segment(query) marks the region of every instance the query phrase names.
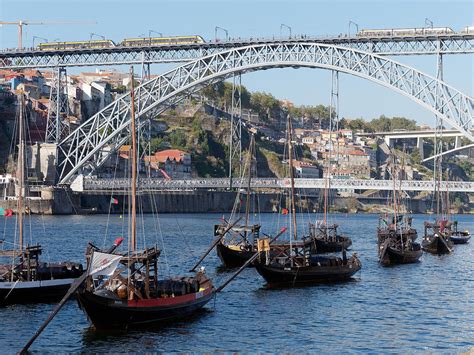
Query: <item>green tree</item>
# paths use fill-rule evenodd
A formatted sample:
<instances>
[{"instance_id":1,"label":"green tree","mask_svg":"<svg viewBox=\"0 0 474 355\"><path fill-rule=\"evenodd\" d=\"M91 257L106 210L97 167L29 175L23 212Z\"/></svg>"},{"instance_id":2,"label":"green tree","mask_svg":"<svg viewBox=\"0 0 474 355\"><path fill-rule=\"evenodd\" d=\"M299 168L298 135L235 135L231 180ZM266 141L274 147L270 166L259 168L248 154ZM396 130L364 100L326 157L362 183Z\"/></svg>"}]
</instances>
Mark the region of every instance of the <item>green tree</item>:
<instances>
[{"instance_id":1,"label":"green tree","mask_svg":"<svg viewBox=\"0 0 474 355\"><path fill-rule=\"evenodd\" d=\"M377 132L387 132L391 131L391 120L387 117L385 115L381 115L378 119L374 119L370 121L369 126L370 124L371 129Z\"/></svg>"}]
</instances>

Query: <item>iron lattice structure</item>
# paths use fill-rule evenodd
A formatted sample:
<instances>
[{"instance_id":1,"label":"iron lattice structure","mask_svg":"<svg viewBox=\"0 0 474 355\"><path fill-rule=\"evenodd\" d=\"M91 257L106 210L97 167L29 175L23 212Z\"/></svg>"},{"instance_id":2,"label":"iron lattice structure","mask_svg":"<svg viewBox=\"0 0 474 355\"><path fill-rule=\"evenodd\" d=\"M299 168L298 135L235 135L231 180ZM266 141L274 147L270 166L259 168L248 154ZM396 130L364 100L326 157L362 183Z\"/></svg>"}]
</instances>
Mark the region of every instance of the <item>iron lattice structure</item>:
<instances>
[{"instance_id":1,"label":"iron lattice structure","mask_svg":"<svg viewBox=\"0 0 474 355\"><path fill-rule=\"evenodd\" d=\"M270 44L256 45L233 49L198 59L180 66L137 87L135 97L137 110L136 114L141 121L147 117L154 117L182 99L206 86L242 73L274 68L293 67L308 67L334 70L357 76L385 86L410 98L417 103L443 118L445 122L461 132L473 142L474 136L470 130L473 122L474 99L433 77L385 57L349 48L313 43ZM98 167L102 165L111 153L117 150L128 138L130 94L126 93L85 122L58 145L59 162L59 183L70 183L76 173L90 174Z\"/></svg>"},{"instance_id":2,"label":"iron lattice structure","mask_svg":"<svg viewBox=\"0 0 474 355\"><path fill-rule=\"evenodd\" d=\"M141 189L145 191L152 191L188 189L227 189L231 186L228 178L204 178L180 180L181 179L162 179L144 178L139 180ZM389 180L345 179L332 179L328 187L324 178L315 179L307 178L295 178L295 188L300 189L322 189L326 187L333 189L362 190L376 190L393 191L393 181ZM107 191L113 191L117 193L120 191L125 191L130 185L129 179L107 179L87 178L78 179L71 187L76 191L102 192ZM264 178L253 178L250 186L254 189L262 188L263 189L273 188L278 189L289 188L290 184L290 179ZM437 184L432 180L428 181L406 180L397 181L403 191L427 191L432 192ZM457 192L474 193L474 182L456 181L444 181L439 184L444 192L447 189L452 192ZM248 180L244 178L233 180L234 187L245 188Z\"/></svg>"},{"instance_id":3,"label":"iron lattice structure","mask_svg":"<svg viewBox=\"0 0 474 355\"><path fill-rule=\"evenodd\" d=\"M474 36L470 34L453 34L453 35L402 37L379 37L375 38L353 37L317 37L300 39L296 38L278 39L249 39L224 42L183 45L170 45L139 47L126 47L120 46L109 48L61 50L52 51L24 50L5 52L0 52L0 69L47 68L77 66L122 65L131 64L184 62L192 60L234 48L252 45L274 45L278 44L289 45L293 43L316 43L343 46L357 50L383 55L426 55L474 53Z\"/></svg>"},{"instance_id":4,"label":"iron lattice structure","mask_svg":"<svg viewBox=\"0 0 474 355\"><path fill-rule=\"evenodd\" d=\"M67 89L67 76L65 68L56 68L53 72L50 88L50 94L45 141L49 143L59 143L61 139L70 134L70 127L67 118L69 115L69 109Z\"/></svg>"},{"instance_id":5,"label":"iron lattice structure","mask_svg":"<svg viewBox=\"0 0 474 355\"><path fill-rule=\"evenodd\" d=\"M242 143L241 139L242 133L242 112L241 89L241 74L233 77L232 86L231 118L230 127L229 152L229 176L231 180L231 186L232 184L232 177L236 176L241 178L242 166Z\"/></svg>"}]
</instances>

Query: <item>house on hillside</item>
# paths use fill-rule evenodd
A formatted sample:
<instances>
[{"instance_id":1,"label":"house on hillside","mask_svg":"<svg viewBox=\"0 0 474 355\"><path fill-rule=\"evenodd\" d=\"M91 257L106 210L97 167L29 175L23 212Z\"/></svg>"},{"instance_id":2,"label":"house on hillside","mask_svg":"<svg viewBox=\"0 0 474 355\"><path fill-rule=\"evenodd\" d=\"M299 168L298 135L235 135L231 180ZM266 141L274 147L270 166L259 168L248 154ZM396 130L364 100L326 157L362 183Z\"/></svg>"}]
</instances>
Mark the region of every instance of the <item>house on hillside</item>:
<instances>
[{"instance_id":1,"label":"house on hillside","mask_svg":"<svg viewBox=\"0 0 474 355\"><path fill-rule=\"evenodd\" d=\"M178 179L186 179L191 178L192 165L191 164L191 156L189 153L176 149L169 149L163 151L157 152L153 155L144 157L144 166L149 176L152 177Z\"/></svg>"}]
</instances>

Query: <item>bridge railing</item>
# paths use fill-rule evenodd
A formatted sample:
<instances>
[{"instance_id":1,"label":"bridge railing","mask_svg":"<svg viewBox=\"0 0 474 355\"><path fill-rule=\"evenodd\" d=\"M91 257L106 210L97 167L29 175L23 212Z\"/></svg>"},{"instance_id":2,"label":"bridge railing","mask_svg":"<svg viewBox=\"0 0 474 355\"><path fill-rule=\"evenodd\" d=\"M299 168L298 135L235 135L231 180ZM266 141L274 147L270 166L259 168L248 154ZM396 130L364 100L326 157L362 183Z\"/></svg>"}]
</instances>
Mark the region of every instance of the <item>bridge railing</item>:
<instances>
[{"instance_id":1,"label":"bridge railing","mask_svg":"<svg viewBox=\"0 0 474 355\"><path fill-rule=\"evenodd\" d=\"M226 189L230 188L230 182L228 178L167 179L155 178L145 178L138 181L139 188L144 191L175 190L220 189ZM321 189L327 186L331 189L352 190L393 190L393 182L389 180L342 179L331 178L328 183L322 178L317 179L297 178L295 181L295 188L300 189ZM99 178L87 177L83 179L82 191L109 191L113 190L117 191L126 189L130 187L130 181L127 179L105 179ZM265 178L252 179L251 186L254 189L285 189L290 187L290 179ZM405 191L434 191L435 187L435 182L431 181L423 181L403 180L396 185ZM447 189L452 192L474 192L474 182L468 182L450 181L448 182L441 182L440 187L443 191ZM232 186L235 188L245 188L246 184L245 179L234 179Z\"/></svg>"}]
</instances>

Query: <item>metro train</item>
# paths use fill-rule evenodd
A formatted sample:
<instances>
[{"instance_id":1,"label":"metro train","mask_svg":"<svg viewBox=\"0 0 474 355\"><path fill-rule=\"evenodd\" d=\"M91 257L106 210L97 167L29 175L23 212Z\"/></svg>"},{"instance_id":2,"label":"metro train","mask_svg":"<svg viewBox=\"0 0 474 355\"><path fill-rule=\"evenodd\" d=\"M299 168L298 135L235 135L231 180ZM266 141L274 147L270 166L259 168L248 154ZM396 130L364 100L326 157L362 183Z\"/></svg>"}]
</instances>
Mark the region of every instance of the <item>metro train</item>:
<instances>
[{"instance_id":1,"label":"metro train","mask_svg":"<svg viewBox=\"0 0 474 355\"><path fill-rule=\"evenodd\" d=\"M140 46L168 45L185 44L200 44L205 43L204 39L201 36L195 35L191 36L185 36L165 37L137 38L133 38L125 39L118 45L123 46L131 47Z\"/></svg>"},{"instance_id":2,"label":"metro train","mask_svg":"<svg viewBox=\"0 0 474 355\"><path fill-rule=\"evenodd\" d=\"M112 40L101 40L79 41L53 42L40 43L37 48L39 51L46 51L76 49L91 49L104 48L127 47L140 47L145 46L168 45L195 44L200 44L205 43L204 39L201 36L195 35L189 36L158 37L140 38L133 38L125 39L116 45Z\"/></svg>"},{"instance_id":3,"label":"metro train","mask_svg":"<svg viewBox=\"0 0 474 355\"><path fill-rule=\"evenodd\" d=\"M88 48L92 49L99 48L108 48L115 47L114 41L110 40L92 40L88 41L78 41L56 42L52 42L40 43L37 48L42 51L54 50L73 49L77 49Z\"/></svg>"},{"instance_id":4,"label":"metro train","mask_svg":"<svg viewBox=\"0 0 474 355\"><path fill-rule=\"evenodd\" d=\"M428 27L430 28L410 28L388 29L364 29L359 31L356 35L358 37L386 37L409 36L418 36L441 35L451 35L456 33L454 30L448 27L438 27L434 28Z\"/></svg>"},{"instance_id":5,"label":"metro train","mask_svg":"<svg viewBox=\"0 0 474 355\"><path fill-rule=\"evenodd\" d=\"M474 26L467 26L460 32L463 34L474 34Z\"/></svg>"}]
</instances>

